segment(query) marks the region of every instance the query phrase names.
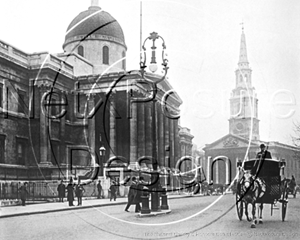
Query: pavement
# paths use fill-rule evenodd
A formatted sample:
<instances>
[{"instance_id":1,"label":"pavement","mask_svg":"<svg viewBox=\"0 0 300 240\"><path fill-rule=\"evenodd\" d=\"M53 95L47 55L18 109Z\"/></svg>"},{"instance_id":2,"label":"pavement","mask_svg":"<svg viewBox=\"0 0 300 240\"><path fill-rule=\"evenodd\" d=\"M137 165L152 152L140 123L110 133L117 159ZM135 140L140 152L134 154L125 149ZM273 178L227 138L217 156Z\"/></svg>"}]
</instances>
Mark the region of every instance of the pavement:
<instances>
[{"instance_id":1,"label":"pavement","mask_svg":"<svg viewBox=\"0 0 300 240\"><path fill-rule=\"evenodd\" d=\"M61 202L48 202L32 204L28 204L25 206L20 205L14 206L5 206L0 208L0 218L4 218L22 216L36 214L42 214L54 212L67 211L71 211L90 208L97 207L103 207L117 205L124 205L124 208L127 202L127 198L119 198L115 201L111 201L105 197L105 199L89 198L87 199L83 198L81 206L77 206L77 200L74 201L74 206L69 207L67 201ZM186 194L182 194L168 195L168 200L173 199L189 197L199 197L204 196L200 194L194 195ZM170 213L167 210L166 213ZM153 213L154 216L157 213Z\"/></svg>"}]
</instances>

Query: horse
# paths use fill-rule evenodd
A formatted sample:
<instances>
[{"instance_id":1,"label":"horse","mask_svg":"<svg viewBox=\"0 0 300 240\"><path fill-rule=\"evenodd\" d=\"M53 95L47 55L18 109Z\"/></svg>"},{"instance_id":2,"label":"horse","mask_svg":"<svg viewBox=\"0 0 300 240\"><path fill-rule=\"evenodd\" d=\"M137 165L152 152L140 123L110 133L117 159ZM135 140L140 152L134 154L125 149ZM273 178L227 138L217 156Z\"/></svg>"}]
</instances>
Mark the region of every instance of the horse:
<instances>
[{"instance_id":1,"label":"horse","mask_svg":"<svg viewBox=\"0 0 300 240\"><path fill-rule=\"evenodd\" d=\"M256 226L257 221L255 213L256 211L256 205L257 201L263 197L266 190L266 185L264 181L264 180L254 176L249 172L251 171L245 171L243 176L241 180L241 200L245 205L245 214L249 222L252 221L251 228L255 228ZM259 216L259 224L263 224L262 217L263 203L261 203L259 209L260 209ZM252 220L250 216L249 218L248 211L248 205L251 204L252 206Z\"/></svg>"},{"instance_id":2,"label":"horse","mask_svg":"<svg viewBox=\"0 0 300 240\"><path fill-rule=\"evenodd\" d=\"M291 179L287 178L283 180L283 187L286 183L286 189L287 189L285 198L289 198L288 197L289 192L290 194L294 195L294 199L296 196L296 185L297 185L294 178Z\"/></svg>"}]
</instances>

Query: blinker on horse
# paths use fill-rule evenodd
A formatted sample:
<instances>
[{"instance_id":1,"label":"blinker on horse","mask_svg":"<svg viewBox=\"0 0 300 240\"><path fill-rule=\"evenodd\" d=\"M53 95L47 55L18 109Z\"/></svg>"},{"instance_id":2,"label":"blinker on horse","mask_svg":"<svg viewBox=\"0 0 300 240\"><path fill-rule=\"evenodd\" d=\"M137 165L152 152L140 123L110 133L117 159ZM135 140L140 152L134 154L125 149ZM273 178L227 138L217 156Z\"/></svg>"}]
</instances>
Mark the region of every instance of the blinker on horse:
<instances>
[{"instance_id":1,"label":"blinker on horse","mask_svg":"<svg viewBox=\"0 0 300 240\"><path fill-rule=\"evenodd\" d=\"M244 173L243 177L241 181L241 193L242 197L241 201L245 204L245 213L248 221L252 221L251 228L255 228L256 226L257 221L255 213L256 213L256 202L263 197L266 190L266 186L265 182L261 179L252 175L250 171L244 171ZM263 223L262 218L263 203L260 204L259 219L259 223ZM248 214L248 205L251 204L252 206L252 219Z\"/></svg>"}]
</instances>

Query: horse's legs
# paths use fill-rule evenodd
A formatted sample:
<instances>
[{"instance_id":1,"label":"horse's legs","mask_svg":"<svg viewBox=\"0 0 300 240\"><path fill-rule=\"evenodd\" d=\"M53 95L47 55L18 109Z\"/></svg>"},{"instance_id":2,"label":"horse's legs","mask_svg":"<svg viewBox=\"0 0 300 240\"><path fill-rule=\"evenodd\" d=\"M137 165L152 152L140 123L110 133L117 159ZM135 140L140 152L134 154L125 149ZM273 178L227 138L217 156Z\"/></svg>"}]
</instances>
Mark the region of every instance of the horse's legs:
<instances>
[{"instance_id":1,"label":"horse's legs","mask_svg":"<svg viewBox=\"0 0 300 240\"><path fill-rule=\"evenodd\" d=\"M250 216L249 218L248 209L248 204L246 201L244 207L245 205L245 213L247 220L247 221L251 221L252 220Z\"/></svg>"},{"instance_id":2,"label":"horse's legs","mask_svg":"<svg viewBox=\"0 0 300 240\"><path fill-rule=\"evenodd\" d=\"M263 203L261 203L259 209L260 209L259 220L259 224L262 224L263 223L262 216L263 207Z\"/></svg>"},{"instance_id":3,"label":"horse's legs","mask_svg":"<svg viewBox=\"0 0 300 240\"><path fill-rule=\"evenodd\" d=\"M255 214L256 210L256 205L254 201L252 204L252 212L253 220L252 221L251 228L255 228L256 226L256 222L257 222Z\"/></svg>"}]
</instances>

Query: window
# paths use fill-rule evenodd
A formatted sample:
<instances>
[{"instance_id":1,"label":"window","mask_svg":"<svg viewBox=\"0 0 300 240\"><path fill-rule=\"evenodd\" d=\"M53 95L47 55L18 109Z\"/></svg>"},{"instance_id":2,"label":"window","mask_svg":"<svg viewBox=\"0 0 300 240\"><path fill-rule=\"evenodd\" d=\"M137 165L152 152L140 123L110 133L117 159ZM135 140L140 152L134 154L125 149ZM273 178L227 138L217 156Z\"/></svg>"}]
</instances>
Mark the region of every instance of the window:
<instances>
[{"instance_id":1,"label":"window","mask_svg":"<svg viewBox=\"0 0 300 240\"><path fill-rule=\"evenodd\" d=\"M122 69L126 70L126 58L125 60L126 54L124 50L122 53L122 58L124 58L122 61Z\"/></svg>"},{"instance_id":2,"label":"window","mask_svg":"<svg viewBox=\"0 0 300 240\"><path fill-rule=\"evenodd\" d=\"M83 46L79 46L78 49L78 54L83 57L84 57L84 50Z\"/></svg>"},{"instance_id":3,"label":"window","mask_svg":"<svg viewBox=\"0 0 300 240\"><path fill-rule=\"evenodd\" d=\"M17 151L17 164L20 165L25 165L26 163L27 154L26 153L26 149L27 141L24 139L17 138L16 145L17 149L16 153Z\"/></svg>"},{"instance_id":4,"label":"window","mask_svg":"<svg viewBox=\"0 0 300 240\"><path fill-rule=\"evenodd\" d=\"M104 46L102 50L103 50L103 64L109 64L109 48L106 46Z\"/></svg>"},{"instance_id":5,"label":"window","mask_svg":"<svg viewBox=\"0 0 300 240\"><path fill-rule=\"evenodd\" d=\"M25 95L26 97L25 91L23 91L19 89L18 90L18 112L21 113L25 113L25 109L26 105L25 100Z\"/></svg>"},{"instance_id":6,"label":"window","mask_svg":"<svg viewBox=\"0 0 300 240\"><path fill-rule=\"evenodd\" d=\"M4 135L0 135L0 163L5 163L5 137Z\"/></svg>"}]
</instances>

